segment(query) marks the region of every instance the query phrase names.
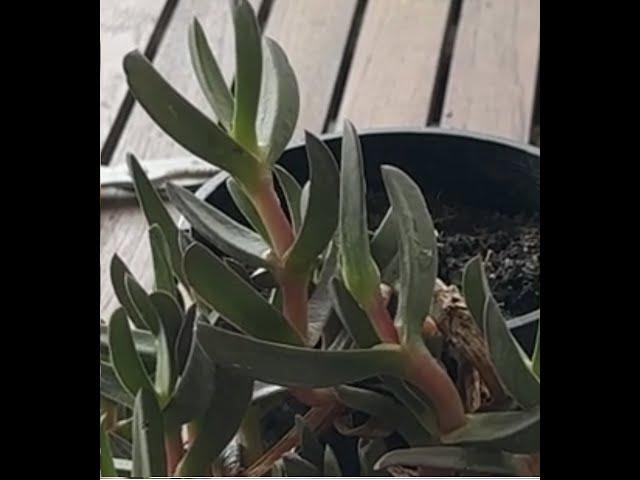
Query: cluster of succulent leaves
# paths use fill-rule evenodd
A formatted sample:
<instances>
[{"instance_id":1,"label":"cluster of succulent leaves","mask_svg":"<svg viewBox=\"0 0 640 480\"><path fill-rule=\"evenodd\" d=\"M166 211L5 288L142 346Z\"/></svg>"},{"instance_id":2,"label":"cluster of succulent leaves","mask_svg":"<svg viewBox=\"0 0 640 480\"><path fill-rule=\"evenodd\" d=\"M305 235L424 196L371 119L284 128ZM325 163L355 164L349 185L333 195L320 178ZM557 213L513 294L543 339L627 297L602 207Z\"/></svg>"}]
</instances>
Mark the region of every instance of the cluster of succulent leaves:
<instances>
[{"instance_id":1,"label":"cluster of succulent leaves","mask_svg":"<svg viewBox=\"0 0 640 480\"><path fill-rule=\"evenodd\" d=\"M465 269L463 292L471 313L484 334L493 361L512 400L504 409L464 415L464 424L446 433L440 428L437 409L409 372L408 362L438 358L437 348L422 339L422 324L430 312L437 271L437 246L433 223L419 187L405 173L390 165L381 168L391 207L374 233L367 230L363 157L357 133L351 124L345 123L340 167L330 149L312 133L305 135L310 178L303 184L277 162L294 132L299 110L298 87L285 54L274 41L261 35L254 12L245 0L231 1L236 37L236 71L234 91L229 90L198 22L194 20L188 41L195 73L216 120L197 109L171 87L140 53L129 53L123 63L133 96L164 131L190 152L221 169L212 179L212 188L226 188L245 219L239 221L185 189L171 184L167 188L170 200L192 227L188 232L178 228L161 197L133 155L127 159L138 200L148 222L155 282L149 293L116 255L110 266L112 286L120 306L101 327L101 470L103 476L195 476L225 473L224 465L234 449L240 449L242 468L256 460L266 449L261 419L280 407L291 391L328 389L347 412L365 414L381 433L377 439L363 433L372 429L342 426L343 435L362 436L358 444L361 475L372 475L390 465L429 466L494 473L514 473L513 454L539 452L539 339L532 359L528 358L509 331L489 287L479 257L472 260ZM301 445L279 458L271 467L271 474L293 476L341 476L341 469L334 450L321 442L300 417L295 417ZM379 326L370 318L382 283L392 286L398 298L393 327L398 342L382 341ZM274 191L274 181L282 194L292 237L286 252L273 219L274 207L263 195ZM285 307L290 295L303 295L305 314L295 322ZM402 439L404 447L390 451L385 438L393 434ZM184 428L189 433L186 445L182 441Z\"/></svg>"}]
</instances>

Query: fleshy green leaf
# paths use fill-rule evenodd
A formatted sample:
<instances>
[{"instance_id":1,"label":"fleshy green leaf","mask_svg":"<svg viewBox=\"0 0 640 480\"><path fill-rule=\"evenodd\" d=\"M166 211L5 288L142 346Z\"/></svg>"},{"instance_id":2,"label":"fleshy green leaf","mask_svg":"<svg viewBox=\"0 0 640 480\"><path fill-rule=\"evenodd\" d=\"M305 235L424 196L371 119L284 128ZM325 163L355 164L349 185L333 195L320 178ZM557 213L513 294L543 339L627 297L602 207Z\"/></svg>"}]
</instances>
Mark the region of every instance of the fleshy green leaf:
<instances>
[{"instance_id":1,"label":"fleshy green leaf","mask_svg":"<svg viewBox=\"0 0 640 480\"><path fill-rule=\"evenodd\" d=\"M161 291L165 291L171 296L177 298L177 288L171 263L170 251L165 237L162 230L158 224L153 224L149 230L149 237L154 271L155 285L155 289Z\"/></svg>"},{"instance_id":2,"label":"fleshy green leaf","mask_svg":"<svg viewBox=\"0 0 640 480\"><path fill-rule=\"evenodd\" d=\"M193 308L188 311L182 328L178 336L175 349L176 365L176 370L180 372L180 377L177 383L172 397L169 401L164 411L166 420L172 425L180 425L188 422L203 415L208 407L215 388L214 384L215 372L214 366L199 344L195 340L195 309Z\"/></svg>"},{"instance_id":3,"label":"fleshy green leaf","mask_svg":"<svg viewBox=\"0 0 640 480\"><path fill-rule=\"evenodd\" d=\"M133 443L132 462L132 476L138 478L161 477L167 476L164 443L164 431L163 420L158 401L152 390L144 388L137 393L134 404L132 430Z\"/></svg>"},{"instance_id":4,"label":"fleshy green leaf","mask_svg":"<svg viewBox=\"0 0 640 480\"><path fill-rule=\"evenodd\" d=\"M527 357L507 327L506 322L495 299L490 293L485 301L484 316L484 329L491 357L502 381L507 390L516 401L525 408L530 408L540 403L540 382L532 371Z\"/></svg>"},{"instance_id":5,"label":"fleshy green leaf","mask_svg":"<svg viewBox=\"0 0 640 480\"><path fill-rule=\"evenodd\" d=\"M481 444L488 447L501 449L513 453L534 453L540 451L540 409L538 405L531 410L478 413L469 416L468 422L462 427L440 438L444 444Z\"/></svg>"},{"instance_id":6,"label":"fleshy green leaf","mask_svg":"<svg viewBox=\"0 0 640 480\"><path fill-rule=\"evenodd\" d=\"M220 367L216 367L215 378L215 390L204 417L197 421L197 436L178 467L179 476L189 477L204 476L208 475L207 468L218 456L232 439L240 426L243 417L250 403L253 389L253 380L240 375L235 371Z\"/></svg>"},{"instance_id":7,"label":"fleshy green leaf","mask_svg":"<svg viewBox=\"0 0 640 480\"><path fill-rule=\"evenodd\" d=\"M234 100L209 45L201 25L197 19L194 19L189 31L189 48L192 64L201 88L205 96L212 108L217 118L223 125L227 131L231 131L234 105Z\"/></svg>"},{"instance_id":8,"label":"fleshy green leaf","mask_svg":"<svg viewBox=\"0 0 640 480\"><path fill-rule=\"evenodd\" d=\"M430 434L421 427L415 420L412 414L401 405L388 396L365 389L347 386L336 387L337 394L342 403L353 409L359 410L379 419L386 425L398 431L411 446L423 446L427 444L430 438Z\"/></svg>"},{"instance_id":9,"label":"fleshy green leaf","mask_svg":"<svg viewBox=\"0 0 640 480\"><path fill-rule=\"evenodd\" d=\"M265 150L264 154L268 163L273 164L278 160L291 138L294 132L299 112L299 92L295 74L282 48L274 40L265 37L263 41L264 61L264 67L258 115L257 132L259 144Z\"/></svg>"},{"instance_id":10,"label":"fleshy green leaf","mask_svg":"<svg viewBox=\"0 0 640 480\"><path fill-rule=\"evenodd\" d=\"M158 193L150 181L134 155L128 153L127 158L127 162L130 173L133 180L137 197L144 214L149 225L157 224L163 233L169 249L173 271L180 279L183 279L181 268L181 255L179 241L179 232L177 227Z\"/></svg>"},{"instance_id":11,"label":"fleshy green leaf","mask_svg":"<svg viewBox=\"0 0 640 480\"><path fill-rule=\"evenodd\" d=\"M540 320L539 320L535 346L532 359L532 369L534 374L540 379Z\"/></svg>"},{"instance_id":12,"label":"fleshy green leaf","mask_svg":"<svg viewBox=\"0 0 640 480\"><path fill-rule=\"evenodd\" d=\"M400 277L399 297L395 323L402 328L402 343L415 342L422 342L421 333L424 320L429 312L437 275L437 248L434 225L419 187L410 177L396 167L385 165L382 169L382 176L397 223L398 233Z\"/></svg>"},{"instance_id":13,"label":"fleshy green leaf","mask_svg":"<svg viewBox=\"0 0 640 480\"><path fill-rule=\"evenodd\" d=\"M113 457L108 436L105 430L105 425L104 425L106 416L102 416L100 423L100 469L101 477L118 477L113 461Z\"/></svg>"},{"instance_id":14,"label":"fleshy green leaf","mask_svg":"<svg viewBox=\"0 0 640 480\"><path fill-rule=\"evenodd\" d=\"M387 476L391 476L382 471L374 471L374 465L379 458L387 451L387 447L385 443L384 439L370 439L360 438L358 442L358 456L360 464L360 477Z\"/></svg>"},{"instance_id":15,"label":"fleshy green leaf","mask_svg":"<svg viewBox=\"0 0 640 480\"><path fill-rule=\"evenodd\" d=\"M339 195L338 187L339 181L339 174L333 155L326 145L311 133L306 132L306 150L309 163L310 179L309 203L299 232L293 245L287 253L285 268L290 271L301 273L307 273L332 238L336 229L338 221Z\"/></svg>"},{"instance_id":16,"label":"fleshy green leaf","mask_svg":"<svg viewBox=\"0 0 640 480\"><path fill-rule=\"evenodd\" d=\"M286 169L279 165L276 165L274 171L278 181L286 199L288 210L291 218L294 231L297 234L300 230L302 221L300 204L302 189L295 178Z\"/></svg>"},{"instance_id":17,"label":"fleshy green leaf","mask_svg":"<svg viewBox=\"0 0 640 480\"><path fill-rule=\"evenodd\" d=\"M255 208L236 180L231 177L229 177L226 183L227 188L236 206L251 225L255 231L259 233L262 238L267 245L270 241L268 233L260 217Z\"/></svg>"},{"instance_id":18,"label":"fleshy green leaf","mask_svg":"<svg viewBox=\"0 0 640 480\"><path fill-rule=\"evenodd\" d=\"M232 219L216 208L195 196L194 194L183 188L172 184L167 184L167 191L172 201L196 231L215 246L226 254L238 259L251 266L258 267L267 266L266 256L270 248L259 235Z\"/></svg>"},{"instance_id":19,"label":"fleshy green leaf","mask_svg":"<svg viewBox=\"0 0 640 480\"><path fill-rule=\"evenodd\" d=\"M366 189L362 151L359 139L354 127L349 121L345 121L342 145L340 180L339 232L342 266L342 278L347 288L360 305L369 305L379 288L380 280L380 272L371 255L367 224Z\"/></svg>"},{"instance_id":20,"label":"fleshy green leaf","mask_svg":"<svg viewBox=\"0 0 640 480\"><path fill-rule=\"evenodd\" d=\"M189 283L198 296L208 305L241 330L252 336L266 340L299 345L301 341L282 315L274 308L251 286L230 269L217 257L200 244L194 244L187 250L184 260L184 268Z\"/></svg>"},{"instance_id":21,"label":"fleshy green leaf","mask_svg":"<svg viewBox=\"0 0 640 480\"><path fill-rule=\"evenodd\" d=\"M149 299L156 312L157 312L167 339L168 346L173 350L176 344L178 336L184 322L184 316L175 299L165 292L155 292L149 295Z\"/></svg>"},{"instance_id":22,"label":"fleshy green leaf","mask_svg":"<svg viewBox=\"0 0 640 480\"><path fill-rule=\"evenodd\" d=\"M462 284L464 297L468 308L481 331L483 330L483 316L486 294L489 289L484 271L482 260L479 256L474 256L464 267Z\"/></svg>"},{"instance_id":23,"label":"fleshy green leaf","mask_svg":"<svg viewBox=\"0 0 640 480\"><path fill-rule=\"evenodd\" d=\"M393 214L393 210L389 208L373 235L371 242L371 254L376 264L384 271L391 263L398 253L398 240L397 242L398 233L395 218Z\"/></svg>"},{"instance_id":24,"label":"fleshy green leaf","mask_svg":"<svg viewBox=\"0 0 640 480\"><path fill-rule=\"evenodd\" d=\"M119 307L113 314L110 320L109 327L109 345L111 357L111 361L115 372L120 382L127 391L134 397L141 388L153 389L151 381L137 352L136 351L127 317L123 309Z\"/></svg>"},{"instance_id":25,"label":"fleshy green leaf","mask_svg":"<svg viewBox=\"0 0 640 480\"><path fill-rule=\"evenodd\" d=\"M262 76L262 51L261 38L256 16L251 5L245 0L231 0L231 5L235 36L236 62L235 95L235 105L233 121L233 135L241 145L253 152L257 151L256 123Z\"/></svg>"},{"instance_id":26,"label":"fleshy green leaf","mask_svg":"<svg viewBox=\"0 0 640 480\"><path fill-rule=\"evenodd\" d=\"M329 444L325 445L324 458L324 464L323 473L325 477L341 477L343 476L336 456Z\"/></svg>"},{"instance_id":27,"label":"fleshy green leaf","mask_svg":"<svg viewBox=\"0 0 640 480\"><path fill-rule=\"evenodd\" d=\"M214 366L197 342L193 342L185 368L177 384L173 395L165 408L165 416L172 425L180 425L195 419L204 414L208 407L211 398L214 392L214 381L215 371Z\"/></svg>"},{"instance_id":28,"label":"fleshy green leaf","mask_svg":"<svg viewBox=\"0 0 640 480\"><path fill-rule=\"evenodd\" d=\"M316 388L325 387L348 383L383 374L404 375L404 360L398 346L385 345L385 347L363 350L335 351L325 351L279 344L259 340L227 331L219 328L205 325L198 325L197 337L206 352L215 363L239 368L258 380L283 386Z\"/></svg>"},{"instance_id":29,"label":"fleshy green leaf","mask_svg":"<svg viewBox=\"0 0 640 480\"><path fill-rule=\"evenodd\" d=\"M247 185L256 180L259 162L250 152L246 150L182 96L158 73L150 62L138 50L125 55L124 64L127 81L133 95L155 122L162 129L189 152L222 169L227 171ZM166 239L171 242L168 234Z\"/></svg>"},{"instance_id":30,"label":"fleshy green leaf","mask_svg":"<svg viewBox=\"0 0 640 480\"><path fill-rule=\"evenodd\" d=\"M131 408L133 405L133 396L128 391L124 389L117 377L111 365L102 361L100 363L100 395L118 404Z\"/></svg>"},{"instance_id":31,"label":"fleshy green leaf","mask_svg":"<svg viewBox=\"0 0 640 480\"><path fill-rule=\"evenodd\" d=\"M156 338L156 347L157 351L155 375L155 386L156 390L160 396L162 402L167 400L172 390L173 384L174 373L172 373L172 354L164 328L162 320L159 314L150 298L141 286L131 276L126 276L125 281L125 287L135 307L145 323L149 328ZM167 322L174 321L168 317ZM172 330L176 327L171 325Z\"/></svg>"},{"instance_id":32,"label":"fleshy green leaf","mask_svg":"<svg viewBox=\"0 0 640 480\"><path fill-rule=\"evenodd\" d=\"M473 448L447 447L436 446L394 450L384 455L375 465L375 470L397 465L412 467L428 467L480 474L512 476L518 474L516 467L511 455L496 450L482 450Z\"/></svg>"},{"instance_id":33,"label":"fleshy green leaf","mask_svg":"<svg viewBox=\"0 0 640 480\"><path fill-rule=\"evenodd\" d=\"M135 329L131 331L136 350L143 360L144 362L155 363L155 359L157 351L155 343L155 337L148 331ZM109 347L109 342L108 325L101 325L100 330L101 348L104 348L108 353Z\"/></svg>"},{"instance_id":34,"label":"fleshy green leaf","mask_svg":"<svg viewBox=\"0 0 640 480\"><path fill-rule=\"evenodd\" d=\"M110 269L110 276L113 289L116 297L135 326L140 329L149 329L135 307L127 291L125 283L125 278L128 276L133 277L130 271L118 255L115 253L111 260Z\"/></svg>"},{"instance_id":35,"label":"fleshy green leaf","mask_svg":"<svg viewBox=\"0 0 640 480\"><path fill-rule=\"evenodd\" d=\"M179 372L177 369L175 346L176 346L180 330L184 323L184 317L180 308L174 298L164 292L154 292L148 297L158 313L163 326L163 330L166 340L166 345L167 351L162 353L163 358L165 356L169 359L170 371L170 385L174 386Z\"/></svg>"},{"instance_id":36,"label":"fleshy green leaf","mask_svg":"<svg viewBox=\"0 0 640 480\"><path fill-rule=\"evenodd\" d=\"M181 375L183 374L191 349L192 342L195 336L195 331L194 326L198 309L196 304L193 304L187 311L185 314L184 321L178 334L175 345L175 354L174 354L177 372Z\"/></svg>"},{"instance_id":37,"label":"fleshy green leaf","mask_svg":"<svg viewBox=\"0 0 640 480\"><path fill-rule=\"evenodd\" d=\"M162 324L157 311L151 302L146 292L132 276L126 274L125 279L125 288L134 308L146 326L156 338L160 333ZM127 312L131 317L131 312Z\"/></svg>"},{"instance_id":38,"label":"fleshy green leaf","mask_svg":"<svg viewBox=\"0 0 640 480\"><path fill-rule=\"evenodd\" d=\"M332 295L334 302L334 306L343 324L360 348L369 348L381 342L364 311L359 306L340 281L334 278L332 282ZM382 380L395 397L406 406L426 431L434 435L438 433L436 414L431 406L422 401L401 379L382 375Z\"/></svg>"}]
</instances>

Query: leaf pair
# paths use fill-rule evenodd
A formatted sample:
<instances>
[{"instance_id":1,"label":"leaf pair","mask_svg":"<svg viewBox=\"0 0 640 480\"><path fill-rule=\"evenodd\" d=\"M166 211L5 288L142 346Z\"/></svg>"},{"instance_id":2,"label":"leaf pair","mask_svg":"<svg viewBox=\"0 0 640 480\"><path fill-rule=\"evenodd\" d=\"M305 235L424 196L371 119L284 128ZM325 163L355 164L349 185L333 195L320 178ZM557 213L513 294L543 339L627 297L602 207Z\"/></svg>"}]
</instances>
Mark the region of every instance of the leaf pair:
<instances>
[{"instance_id":1,"label":"leaf pair","mask_svg":"<svg viewBox=\"0 0 640 480\"><path fill-rule=\"evenodd\" d=\"M489 289L487 278L480 257L475 257L469 261L465 267L463 277L463 291L470 310L474 318L484 332L492 359L504 385L513 398L523 407L530 408L539 404L540 398L539 363L539 332L538 334L537 347L534 353L534 361L532 365L527 356L511 333L496 301Z\"/></svg>"},{"instance_id":2,"label":"leaf pair","mask_svg":"<svg viewBox=\"0 0 640 480\"><path fill-rule=\"evenodd\" d=\"M194 20L189 33L189 46L192 63L202 90L222 126L217 125L189 102L170 85L141 53L134 51L125 56L124 68L129 86L134 96L155 122L169 135L191 153L230 173L248 186L257 181L261 163L273 164L279 157L293 134L299 110L299 97L297 81L285 54L275 41L261 36L254 11L246 0L235 0L230 4L235 33L236 57L235 98L231 93L198 21Z\"/></svg>"},{"instance_id":3,"label":"leaf pair","mask_svg":"<svg viewBox=\"0 0 640 480\"><path fill-rule=\"evenodd\" d=\"M174 299L168 293L158 292L148 295L129 273L125 266L118 257L114 256L111 267L112 280L116 294L124 307L115 311L109 326L109 347L111 355L111 360L118 377L132 396L142 387L149 387L150 379L145 370L136 348L127 317L131 318L138 328L149 330L155 339L156 360L155 365L155 390L160 395L161 403L166 404L172 392L178 373L175 368L175 355L173 349L180 329L183 323L183 316L180 308Z\"/></svg>"},{"instance_id":4,"label":"leaf pair","mask_svg":"<svg viewBox=\"0 0 640 480\"><path fill-rule=\"evenodd\" d=\"M381 342L365 313L357 304L355 300L340 281L334 277L331 284L331 292L335 310L343 324L359 348L370 348ZM382 380L395 397L407 407L427 434L434 436L438 436L438 430L435 412L431 406L423 399L415 394L411 388L398 378L382 376Z\"/></svg>"},{"instance_id":5,"label":"leaf pair","mask_svg":"<svg viewBox=\"0 0 640 480\"><path fill-rule=\"evenodd\" d=\"M392 212L387 215L370 246L367 224L365 176L361 146L352 123L345 122L343 140L340 185L340 217L339 232L342 266L342 277L347 288L359 304L364 307L371 305L380 285L380 274L372 250L380 261L387 263L393 258L390 239L395 235L399 249L398 256L400 274L399 301L395 322L402 333L402 344L419 341L423 322L429 310L437 272L437 250L433 223L420 189L410 177L397 168L389 165L382 166L382 176L390 200Z\"/></svg>"},{"instance_id":6,"label":"leaf pair","mask_svg":"<svg viewBox=\"0 0 640 480\"><path fill-rule=\"evenodd\" d=\"M203 415L196 420L197 435L188 450L177 469L177 475L187 477L207 475L207 468L218 456L232 439L240 426L243 417L251 401L253 388L253 380L228 369L216 366L215 377L215 390Z\"/></svg>"}]
</instances>

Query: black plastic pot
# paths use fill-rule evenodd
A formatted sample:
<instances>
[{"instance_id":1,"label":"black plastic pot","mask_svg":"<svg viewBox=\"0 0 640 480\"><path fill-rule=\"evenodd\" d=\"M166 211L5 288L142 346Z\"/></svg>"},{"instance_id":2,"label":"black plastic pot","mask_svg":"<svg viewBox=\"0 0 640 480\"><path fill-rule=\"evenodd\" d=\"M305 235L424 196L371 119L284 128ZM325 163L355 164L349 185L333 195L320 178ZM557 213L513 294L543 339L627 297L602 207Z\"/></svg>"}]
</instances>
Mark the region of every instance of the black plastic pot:
<instances>
[{"instance_id":1,"label":"black plastic pot","mask_svg":"<svg viewBox=\"0 0 640 480\"><path fill-rule=\"evenodd\" d=\"M459 204L485 208L505 213L537 213L539 209L539 181L540 159L538 148L484 135L447 129L427 128L415 130L392 130L364 131L360 133L364 157L368 192L384 191L379 167L383 164L396 165L407 173L421 186L422 190ZM307 161L303 143L287 148L280 163L301 181L308 179ZM225 188L219 188L212 192L211 181L198 190L197 195L225 211L236 219L241 218ZM536 315L516 322L512 330L524 349L531 353L534 344L537 321ZM340 133L321 136L340 161Z\"/></svg>"}]
</instances>

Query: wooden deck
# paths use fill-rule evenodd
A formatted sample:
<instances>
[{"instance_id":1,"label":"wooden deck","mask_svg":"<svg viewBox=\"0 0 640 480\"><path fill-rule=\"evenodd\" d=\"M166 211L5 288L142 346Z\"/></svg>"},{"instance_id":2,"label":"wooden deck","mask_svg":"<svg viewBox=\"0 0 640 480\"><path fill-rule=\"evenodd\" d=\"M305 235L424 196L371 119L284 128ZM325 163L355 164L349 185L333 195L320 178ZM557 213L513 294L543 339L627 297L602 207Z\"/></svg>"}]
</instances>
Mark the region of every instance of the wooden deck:
<instances>
[{"instance_id":1,"label":"wooden deck","mask_svg":"<svg viewBox=\"0 0 640 480\"><path fill-rule=\"evenodd\" d=\"M480 132L539 145L539 122L537 118L540 9L539 0L251 0L267 35L277 40L287 53L297 75L301 92L301 111L294 141L299 140L303 128L318 133L339 129L343 118L351 119L360 131L369 128L437 125ZM161 131L128 95L121 64L123 56L135 47L145 53L175 88L206 112L209 108L198 86L188 57L187 28L194 16L200 20L226 78L231 82L234 65L233 35L227 0L101 0L101 136L103 165L121 164L129 150L144 160L190 155ZM101 211L101 315L106 318L116 306L109 278L109 262L117 252L146 287L151 285L151 271L146 226L135 202L106 204Z\"/></svg>"}]
</instances>

